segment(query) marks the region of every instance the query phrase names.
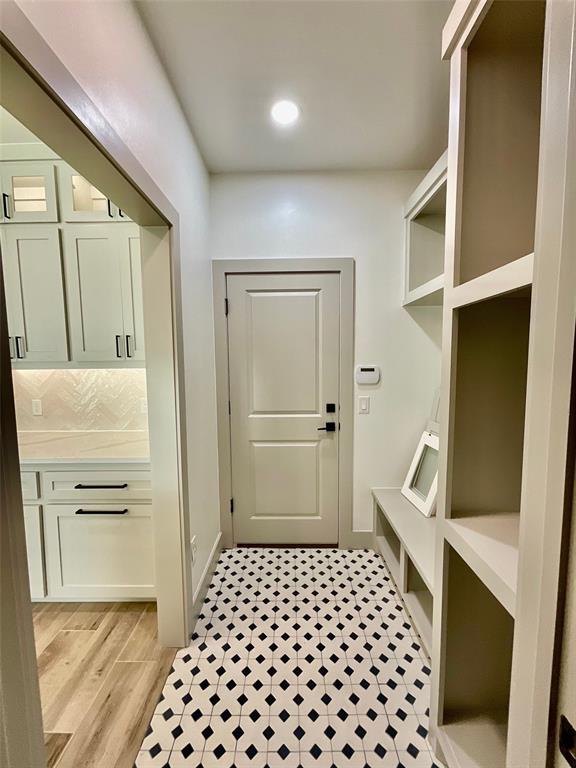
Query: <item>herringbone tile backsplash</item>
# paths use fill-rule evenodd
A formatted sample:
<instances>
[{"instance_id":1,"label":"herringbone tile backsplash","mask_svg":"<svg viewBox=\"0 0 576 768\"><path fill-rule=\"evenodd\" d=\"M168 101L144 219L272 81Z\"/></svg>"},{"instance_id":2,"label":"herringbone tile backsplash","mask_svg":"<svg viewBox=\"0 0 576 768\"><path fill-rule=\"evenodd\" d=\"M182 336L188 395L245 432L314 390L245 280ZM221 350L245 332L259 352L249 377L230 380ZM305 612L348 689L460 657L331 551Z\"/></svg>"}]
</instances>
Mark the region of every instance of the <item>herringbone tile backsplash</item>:
<instances>
[{"instance_id":1,"label":"herringbone tile backsplash","mask_svg":"<svg viewBox=\"0 0 576 768\"><path fill-rule=\"evenodd\" d=\"M13 371L17 422L19 431L64 430L147 430L147 413L142 413L142 399L146 400L146 384L145 371L141 369L110 370L104 369L62 369L58 370L17 370ZM42 399L43 416L32 416L32 399Z\"/></svg>"}]
</instances>

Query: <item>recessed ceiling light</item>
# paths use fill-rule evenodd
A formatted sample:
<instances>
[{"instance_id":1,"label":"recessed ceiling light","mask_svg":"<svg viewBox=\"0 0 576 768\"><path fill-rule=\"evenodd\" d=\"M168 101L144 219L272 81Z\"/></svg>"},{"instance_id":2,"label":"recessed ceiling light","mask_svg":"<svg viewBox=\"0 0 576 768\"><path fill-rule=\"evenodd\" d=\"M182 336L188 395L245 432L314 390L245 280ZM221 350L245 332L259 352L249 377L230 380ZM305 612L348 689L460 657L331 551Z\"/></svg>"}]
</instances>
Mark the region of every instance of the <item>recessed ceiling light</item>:
<instances>
[{"instance_id":1,"label":"recessed ceiling light","mask_svg":"<svg viewBox=\"0 0 576 768\"><path fill-rule=\"evenodd\" d=\"M271 117L275 123L281 126L290 126L296 123L300 116L300 109L295 102L288 100L281 100L274 103L271 109Z\"/></svg>"}]
</instances>

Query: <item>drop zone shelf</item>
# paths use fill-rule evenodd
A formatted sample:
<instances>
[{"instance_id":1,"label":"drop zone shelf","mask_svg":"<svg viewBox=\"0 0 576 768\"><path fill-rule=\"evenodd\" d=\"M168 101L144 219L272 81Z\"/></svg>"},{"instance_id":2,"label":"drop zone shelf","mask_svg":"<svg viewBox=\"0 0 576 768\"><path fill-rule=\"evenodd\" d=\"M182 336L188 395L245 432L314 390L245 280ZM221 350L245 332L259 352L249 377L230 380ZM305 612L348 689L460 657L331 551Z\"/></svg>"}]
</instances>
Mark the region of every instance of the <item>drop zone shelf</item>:
<instances>
[{"instance_id":1,"label":"drop zone shelf","mask_svg":"<svg viewBox=\"0 0 576 768\"><path fill-rule=\"evenodd\" d=\"M441 306L443 302L444 286L444 275L441 274L422 285L408 292L403 303L403 307L414 306Z\"/></svg>"},{"instance_id":2,"label":"drop zone shelf","mask_svg":"<svg viewBox=\"0 0 576 768\"><path fill-rule=\"evenodd\" d=\"M438 731L439 740L449 765L461 768L505 768L506 762L507 720L507 714L498 710L476 715L467 713L460 716L454 715L450 718L450 722L441 726Z\"/></svg>"},{"instance_id":3,"label":"drop zone shelf","mask_svg":"<svg viewBox=\"0 0 576 768\"><path fill-rule=\"evenodd\" d=\"M513 292L531 285L533 278L533 270L534 254L531 253L474 279L447 290L445 300L448 306L455 309L477 303L498 296Z\"/></svg>"},{"instance_id":4,"label":"drop zone shelf","mask_svg":"<svg viewBox=\"0 0 576 768\"><path fill-rule=\"evenodd\" d=\"M455 518L443 520L443 531L446 539L508 612L514 618L515 612L518 563L519 513L509 514L487 514L470 517Z\"/></svg>"},{"instance_id":5,"label":"drop zone shelf","mask_svg":"<svg viewBox=\"0 0 576 768\"><path fill-rule=\"evenodd\" d=\"M372 489L372 494L375 504L375 546L386 562L426 649L430 655L432 646L432 632L435 535L436 518L425 518L402 494L400 489Z\"/></svg>"}]
</instances>

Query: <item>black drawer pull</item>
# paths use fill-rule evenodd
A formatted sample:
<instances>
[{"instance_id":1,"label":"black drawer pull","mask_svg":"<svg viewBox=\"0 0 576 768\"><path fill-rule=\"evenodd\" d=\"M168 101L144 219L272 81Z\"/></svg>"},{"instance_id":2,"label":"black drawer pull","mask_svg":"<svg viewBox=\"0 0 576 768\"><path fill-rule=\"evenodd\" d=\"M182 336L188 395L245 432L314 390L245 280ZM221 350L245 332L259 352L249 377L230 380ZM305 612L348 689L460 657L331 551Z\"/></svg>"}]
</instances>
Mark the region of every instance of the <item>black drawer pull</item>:
<instances>
[{"instance_id":1,"label":"black drawer pull","mask_svg":"<svg viewBox=\"0 0 576 768\"><path fill-rule=\"evenodd\" d=\"M119 510L86 510L81 508L76 510L75 514L78 515L124 515L128 513L128 509L127 508Z\"/></svg>"},{"instance_id":2,"label":"black drawer pull","mask_svg":"<svg viewBox=\"0 0 576 768\"><path fill-rule=\"evenodd\" d=\"M11 219L12 217L10 214L10 198L8 194L2 192L2 198L3 212L5 219Z\"/></svg>"},{"instance_id":3,"label":"black drawer pull","mask_svg":"<svg viewBox=\"0 0 576 768\"><path fill-rule=\"evenodd\" d=\"M89 490L106 489L124 489L128 488L128 483L118 484L105 484L99 485L87 484L79 483L74 486L74 489L85 489Z\"/></svg>"}]
</instances>

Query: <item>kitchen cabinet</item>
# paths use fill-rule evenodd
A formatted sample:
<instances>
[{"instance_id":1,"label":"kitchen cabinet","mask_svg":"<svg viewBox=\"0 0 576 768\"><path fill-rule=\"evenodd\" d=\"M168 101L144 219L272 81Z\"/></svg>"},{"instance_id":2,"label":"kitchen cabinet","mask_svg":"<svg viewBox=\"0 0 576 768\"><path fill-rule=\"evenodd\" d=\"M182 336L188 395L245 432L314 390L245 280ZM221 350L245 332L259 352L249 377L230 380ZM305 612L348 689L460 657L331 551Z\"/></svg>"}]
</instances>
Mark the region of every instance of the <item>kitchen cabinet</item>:
<instances>
[{"instance_id":1,"label":"kitchen cabinet","mask_svg":"<svg viewBox=\"0 0 576 768\"><path fill-rule=\"evenodd\" d=\"M43 562L43 546L42 515L40 505L24 505L24 512L25 534L26 541L28 568L31 598L35 600L44 598L46 595L45 578Z\"/></svg>"},{"instance_id":2,"label":"kitchen cabinet","mask_svg":"<svg viewBox=\"0 0 576 768\"><path fill-rule=\"evenodd\" d=\"M35 225L5 227L3 233L3 264L8 320L8 326L11 358L16 362L61 362L69 359L64 292L64 284L59 231L55 225Z\"/></svg>"},{"instance_id":3,"label":"kitchen cabinet","mask_svg":"<svg viewBox=\"0 0 576 768\"><path fill-rule=\"evenodd\" d=\"M76 599L81 600L125 600L153 598L155 594L150 464L112 462L104 464L90 464L56 461L36 465L26 462L21 465L21 479L23 494L28 563L32 599L40 600Z\"/></svg>"},{"instance_id":4,"label":"kitchen cabinet","mask_svg":"<svg viewBox=\"0 0 576 768\"><path fill-rule=\"evenodd\" d=\"M124 501L114 503L50 504L44 507L44 517L46 541L46 560L49 595L53 598L102 599L124 599L149 598L154 592L154 560L151 509L151 504L133 504Z\"/></svg>"},{"instance_id":5,"label":"kitchen cabinet","mask_svg":"<svg viewBox=\"0 0 576 768\"><path fill-rule=\"evenodd\" d=\"M58 207L56 191L55 166L54 161L32 162L24 161L20 162L0 162L0 181L2 200L2 222L8 224L58 222Z\"/></svg>"},{"instance_id":6,"label":"kitchen cabinet","mask_svg":"<svg viewBox=\"0 0 576 768\"><path fill-rule=\"evenodd\" d=\"M136 361L144 359L140 254L139 250L138 229L136 225L118 225L113 227L99 224L68 225L63 231L68 307L70 320L72 353L73 359L79 361Z\"/></svg>"},{"instance_id":7,"label":"kitchen cabinet","mask_svg":"<svg viewBox=\"0 0 576 768\"><path fill-rule=\"evenodd\" d=\"M103 193L66 163L61 161L58 165L58 182L63 222L129 222L129 218Z\"/></svg>"}]
</instances>

